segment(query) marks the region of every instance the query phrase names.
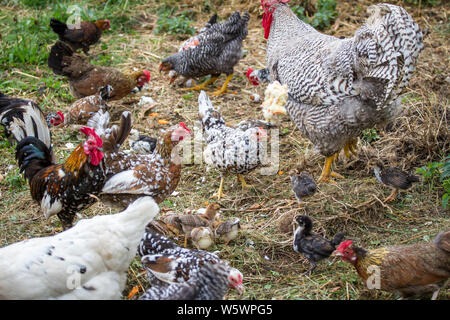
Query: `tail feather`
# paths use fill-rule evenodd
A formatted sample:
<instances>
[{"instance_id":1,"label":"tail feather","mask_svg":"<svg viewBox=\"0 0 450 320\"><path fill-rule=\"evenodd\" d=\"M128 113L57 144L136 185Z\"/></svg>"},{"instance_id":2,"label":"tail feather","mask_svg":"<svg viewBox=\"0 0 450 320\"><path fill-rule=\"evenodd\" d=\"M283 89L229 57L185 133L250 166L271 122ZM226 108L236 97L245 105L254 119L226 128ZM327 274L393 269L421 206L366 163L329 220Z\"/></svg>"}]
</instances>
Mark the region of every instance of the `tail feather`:
<instances>
[{"instance_id":1,"label":"tail feather","mask_svg":"<svg viewBox=\"0 0 450 320\"><path fill-rule=\"evenodd\" d=\"M42 141L35 137L27 137L19 142L16 148L16 154L15 156L20 168L20 172L24 172L25 178L31 181L35 174L42 169L47 167L53 164L52 159L52 155L51 151Z\"/></svg>"},{"instance_id":2,"label":"tail feather","mask_svg":"<svg viewBox=\"0 0 450 320\"><path fill-rule=\"evenodd\" d=\"M115 125L110 128L108 128L110 118L109 117L109 113L100 110L88 121L87 126L94 128L103 141L103 149L105 153L117 152L121 146L128 136L132 128L132 117L130 111L124 111L121 116L120 124L119 126Z\"/></svg>"},{"instance_id":3,"label":"tail feather","mask_svg":"<svg viewBox=\"0 0 450 320\"><path fill-rule=\"evenodd\" d=\"M336 234L332 241L331 241L334 247L338 246L340 244L345 236L345 234L343 233L340 233Z\"/></svg>"},{"instance_id":4,"label":"tail feather","mask_svg":"<svg viewBox=\"0 0 450 320\"><path fill-rule=\"evenodd\" d=\"M56 34L58 34L60 38L63 36L68 27L66 26L68 25L54 18L51 18L50 21L50 26Z\"/></svg>"},{"instance_id":5,"label":"tail feather","mask_svg":"<svg viewBox=\"0 0 450 320\"><path fill-rule=\"evenodd\" d=\"M111 96L111 94L113 90L112 86L108 85L101 87L99 91L100 98L104 101L108 100Z\"/></svg>"}]
</instances>

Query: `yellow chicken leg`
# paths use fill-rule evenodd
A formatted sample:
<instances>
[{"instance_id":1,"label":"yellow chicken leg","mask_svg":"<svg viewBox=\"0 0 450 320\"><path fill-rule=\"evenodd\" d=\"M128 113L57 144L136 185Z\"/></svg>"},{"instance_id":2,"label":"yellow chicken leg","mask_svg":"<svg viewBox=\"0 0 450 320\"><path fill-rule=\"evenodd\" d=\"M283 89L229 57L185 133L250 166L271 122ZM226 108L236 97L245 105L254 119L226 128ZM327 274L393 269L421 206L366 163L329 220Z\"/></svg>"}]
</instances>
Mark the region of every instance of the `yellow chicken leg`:
<instances>
[{"instance_id":1,"label":"yellow chicken leg","mask_svg":"<svg viewBox=\"0 0 450 320\"><path fill-rule=\"evenodd\" d=\"M189 88L183 88L183 90L203 90L207 87L206 86L212 83L219 78L217 77L211 77L202 83L193 87Z\"/></svg>"},{"instance_id":2,"label":"yellow chicken leg","mask_svg":"<svg viewBox=\"0 0 450 320\"><path fill-rule=\"evenodd\" d=\"M331 156L327 157L326 157L324 166L320 177L318 180L319 183L325 183L330 182L330 176L334 177L335 178L344 178L343 176L335 172L331 172L331 167L333 162L337 157L339 153L339 152L336 153Z\"/></svg>"},{"instance_id":3,"label":"yellow chicken leg","mask_svg":"<svg viewBox=\"0 0 450 320\"><path fill-rule=\"evenodd\" d=\"M223 195L224 195L223 190L224 177L221 177L221 179L219 187L218 192L214 195L211 197L217 196L217 200L220 200Z\"/></svg>"},{"instance_id":4,"label":"yellow chicken leg","mask_svg":"<svg viewBox=\"0 0 450 320\"><path fill-rule=\"evenodd\" d=\"M228 76L225 81L222 87L218 90L213 93L214 96L218 96L226 92L227 92L227 86L233 75L234 74L232 74Z\"/></svg>"},{"instance_id":5,"label":"yellow chicken leg","mask_svg":"<svg viewBox=\"0 0 450 320\"><path fill-rule=\"evenodd\" d=\"M346 143L344 147L344 152L346 157L349 158L351 157L350 151L353 155L357 155L356 151L357 145L357 141L356 139L352 139L352 140Z\"/></svg>"},{"instance_id":6,"label":"yellow chicken leg","mask_svg":"<svg viewBox=\"0 0 450 320\"><path fill-rule=\"evenodd\" d=\"M389 196L385 199L384 200L383 202L390 202L395 200L396 199L396 195L398 191L398 189L394 189Z\"/></svg>"},{"instance_id":7,"label":"yellow chicken leg","mask_svg":"<svg viewBox=\"0 0 450 320\"><path fill-rule=\"evenodd\" d=\"M253 188L253 186L246 183L245 179L244 178L241 174L237 174L237 176L241 183L242 187L242 189L247 188Z\"/></svg>"}]
</instances>

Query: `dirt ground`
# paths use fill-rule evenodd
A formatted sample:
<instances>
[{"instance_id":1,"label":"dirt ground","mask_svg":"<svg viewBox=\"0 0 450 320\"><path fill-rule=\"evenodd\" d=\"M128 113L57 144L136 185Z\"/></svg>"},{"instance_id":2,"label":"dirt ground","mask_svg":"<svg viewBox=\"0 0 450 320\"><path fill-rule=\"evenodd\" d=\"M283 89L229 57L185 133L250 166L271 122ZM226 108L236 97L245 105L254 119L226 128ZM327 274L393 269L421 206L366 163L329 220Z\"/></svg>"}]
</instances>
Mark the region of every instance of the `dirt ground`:
<instances>
[{"instance_id":1,"label":"dirt ground","mask_svg":"<svg viewBox=\"0 0 450 320\"><path fill-rule=\"evenodd\" d=\"M399 1L390 1L406 8L426 34L417 69L404 95L402 115L384 128L377 128L379 139L369 144L362 134L358 141L358 156L347 159L342 153L336 164L336 171L346 176L332 184L320 184L318 192L300 207L290 187L289 170L302 167L318 179L325 158L313 150L313 145L303 137L287 115L278 120L280 136L280 166L277 174L267 176L259 174L258 170L246 176L246 180L255 188L242 190L235 176L227 176L224 185L225 197L219 201L223 218L240 217L242 225L241 237L227 245L218 243L209 250L216 251L244 274L245 293L241 296L230 290L226 299L396 299L396 294L367 290L351 266L336 259L329 259L320 263L311 276L300 275L310 266L304 258L292 250L292 228L285 225L296 215L305 214L313 218L315 232L331 238L338 232L345 232L347 238L366 248L374 248L393 244L407 244L432 240L439 231L450 227L449 211L442 208L441 199L444 190L438 182L427 182L423 179L408 190L401 192L395 202L387 204L380 201L392 191L377 181L367 162L379 159L410 172L431 162L439 161L450 152L449 105L449 4L435 7L420 7ZM186 37L154 33L158 16L146 5L136 7L136 18L140 22L133 34L106 33L101 40L109 44L109 55L120 57L120 63L111 62L116 68L143 67L150 69L151 79L149 87L137 94L111 104L114 122L123 110L130 110L133 114L136 128L143 134L157 137L164 128L182 121L192 128L197 120L198 92L190 93L169 85L167 75L157 72L160 59L175 52ZM250 96L254 93L264 96L265 85L255 87L244 77L248 67L261 68L265 66L266 41L263 37L259 8L260 1L225 1L213 1L222 5L213 7L221 20L235 10L248 10L251 15L247 37L244 41L245 56L235 68L235 74L229 85L229 93L211 99L228 123L234 124L249 118L262 118L260 104L251 101ZM5 178L0 184L0 247L28 238L54 235L59 224L57 217L46 220L30 197L28 185L19 189L11 187L10 172L16 170L12 148L0 149L3 160L0 164L0 172ZM218 190L220 173L201 164L184 164L176 196L169 197L161 206L162 212L201 208L216 199L210 197ZM377 1L338 1L337 11L339 15L334 24L322 32L336 36L350 37L367 17L366 8ZM57 128L53 131L55 146L61 161L70 151L66 144L79 142L75 129ZM140 295L148 285L140 260L136 258L130 266L128 282L124 295L137 285ZM80 218L87 218L99 214L109 214L112 209L101 203L97 203L80 214ZM192 10L199 12L193 25L201 28L211 15L200 12L201 1L193 1ZM49 109L66 108L70 103L46 92L49 98ZM156 104L149 110L136 104L143 95L153 98ZM103 49L98 45L90 50L93 56L101 54ZM450 299L450 290L442 290L439 299ZM42 100L36 92L27 93L26 98ZM214 85L220 87L226 78L223 74ZM157 122L162 119L170 123L165 125ZM149 115L153 112L158 113L157 118ZM209 94L216 88L210 87Z\"/></svg>"}]
</instances>

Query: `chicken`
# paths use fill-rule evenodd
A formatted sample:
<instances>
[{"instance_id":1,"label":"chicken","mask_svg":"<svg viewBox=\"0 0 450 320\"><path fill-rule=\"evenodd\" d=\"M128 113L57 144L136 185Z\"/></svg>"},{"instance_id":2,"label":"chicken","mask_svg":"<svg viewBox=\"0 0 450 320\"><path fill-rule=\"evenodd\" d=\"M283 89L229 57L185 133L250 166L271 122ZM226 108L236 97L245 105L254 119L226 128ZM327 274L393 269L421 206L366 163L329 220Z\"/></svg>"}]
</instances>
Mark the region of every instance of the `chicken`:
<instances>
[{"instance_id":1,"label":"chicken","mask_svg":"<svg viewBox=\"0 0 450 320\"><path fill-rule=\"evenodd\" d=\"M180 283L188 281L194 277L205 264L210 263L227 265L227 263L219 258L213 253L202 250L190 250L179 246L165 237L157 233L147 231L144 235L138 248L138 252L141 257L141 260L148 273L149 279L151 283L163 284L160 282L171 283ZM243 274L238 270L228 266L228 282L229 286L235 289L240 293L244 291L243 282Z\"/></svg>"},{"instance_id":2,"label":"chicken","mask_svg":"<svg viewBox=\"0 0 450 320\"><path fill-rule=\"evenodd\" d=\"M52 46L48 59L48 66L52 69L55 74L68 77L71 91L76 98L81 98L97 94L101 87L108 85L112 86L113 90L108 100L118 100L129 94L136 86L141 87L150 80L150 74L148 70L122 72L116 69L91 64L83 57L72 50L70 46L60 41L59 41Z\"/></svg>"},{"instance_id":3,"label":"chicken","mask_svg":"<svg viewBox=\"0 0 450 320\"><path fill-rule=\"evenodd\" d=\"M215 237L220 240L224 242L227 246L230 241L231 241L237 238L239 234L239 231L241 227L239 218L236 218L232 219L223 221L219 221L213 225L215 225Z\"/></svg>"},{"instance_id":4,"label":"chicken","mask_svg":"<svg viewBox=\"0 0 450 320\"><path fill-rule=\"evenodd\" d=\"M333 240L329 240L317 234L312 233L312 220L307 216L299 216L295 219L299 225L294 233L293 247L294 251L300 253L309 261L311 268L302 274L311 274L316 267L316 263L319 261L329 257L336 249L336 248L341 242L344 237L343 233L336 234Z\"/></svg>"},{"instance_id":5,"label":"chicken","mask_svg":"<svg viewBox=\"0 0 450 320\"><path fill-rule=\"evenodd\" d=\"M100 88L98 92L94 95L89 96L79 99L73 103L69 108L66 116L62 115L62 117L64 124L73 124L71 123L86 125L89 119L97 112L101 109L108 110L107 101L111 96L113 89L109 84L105 86Z\"/></svg>"},{"instance_id":6,"label":"chicken","mask_svg":"<svg viewBox=\"0 0 450 320\"><path fill-rule=\"evenodd\" d=\"M303 171L298 174L295 172L291 172L290 177L292 189L299 203L303 202L303 198L311 196L317 191L317 186L314 180L311 176L307 171Z\"/></svg>"},{"instance_id":7,"label":"chicken","mask_svg":"<svg viewBox=\"0 0 450 320\"><path fill-rule=\"evenodd\" d=\"M256 86L260 84L261 82L266 83L270 81L269 77L270 75L269 70L265 68L263 69L253 70L252 68L248 68L246 74L246 76L251 83Z\"/></svg>"},{"instance_id":8,"label":"chicken","mask_svg":"<svg viewBox=\"0 0 450 320\"><path fill-rule=\"evenodd\" d=\"M350 263L355 267L358 274L365 284L370 289L379 289L400 294L404 298L420 295L424 295L433 292L432 299L434 300L438 297L439 291L446 282L450 276L450 228L439 233L436 237L433 242L425 243L418 243L410 245L397 245L368 250L355 246L351 240L347 240L341 243L334 254L341 257L342 260Z\"/></svg>"},{"instance_id":9,"label":"chicken","mask_svg":"<svg viewBox=\"0 0 450 320\"><path fill-rule=\"evenodd\" d=\"M135 201L125 211L112 215L100 215L87 219L80 220L75 226L68 230L49 237L34 238L15 243L0 249L0 299L120 299L127 280L127 271L130 264L136 255L137 248L144 232L145 225L159 213L159 208L151 197L145 197Z\"/></svg>"},{"instance_id":10,"label":"chicken","mask_svg":"<svg viewBox=\"0 0 450 320\"><path fill-rule=\"evenodd\" d=\"M229 271L227 266L219 263L206 263L196 274L185 282L179 282L168 285L154 285L143 294L139 299L142 300L223 300L224 296L227 292L229 283L228 279Z\"/></svg>"},{"instance_id":11,"label":"chicken","mask_svg":"<svg viewBox=\"0 0 450 320\"><path fill-rule=\"evenodd\" d=\"M305 137L309 139L326 159L319 182L327 182L332 177L343 177L331 170L331 165L343 148L346 156L350 156L348 151L356 148L357 138L363 129L387 122L396 116L401 104L401 95L413 74L419 54L423 47L423 37L418 25L403 8L388 4L377 4L368 8L370 16L364 25L356 31L354 37L342 39L320 33L297 17L285 3L290 0L261 0L264 11L263 25L268 43L266 58L266 65L270 73L270 81L278 81L288 87L289 95L286 108L291 118Z\"/></svg>"},{"instance_id":12,"label":"chicken","mask_svg":"<svg viewBox=\"0 0 450 320\"><path fill-rule=\"evenodd\" d=\"M261 166L266 165L263 160L267 160L265 140L267 133L263 128L255 127L244 130L227 126L218 111L214 109L210 100L203 90L199 96L198 100L199 104L199 118L202 122L203 134L206 143L206 147L203 152L203 156L207 165L213 166L221 172L221 180L217 196L218 200L222 197L223 189L224 173L236 173L241 183L243 188L250 187L245 181L242 175L247 173Z\"/></svg>"},{"instance_id":13,"label":"chicken","mask_svg":"<svg viewBox=\"0 0 450 320\"><path fill-rule=\"evenodd\" d=\"M159 140L154 152L150 154L129 154L115 150L109 151L105 149L105 169L107 180L99 197L103 201L113 206L120 208L126 206L137 198L145 195L149 195L153 197L157 203L160 203L173 193L180 179L181 169L181 160L177 154L176 145L190 135L190 131L182 121L181 123L168 129Z\"/></svg>"},{"instance_id":14,"label":"chicken","mask_svg":"<svg viewBox=\"0 0 450 320\"><path fill-rule=\"evenodd\" d=\"M92 128L84 127L80 131L87 136L86 140L78 145L63 164L54 164L51 152L44 142L35 137L31 136L25 138L19 142L16 148L16 157L20 168L20 172L24 172L24 177L29 180L31 197L39 203L46 218L57 215L64 230L71 227L76 213L90 206L96 201L95 197L101 190L106 178L104 170L103 154L101 150L103 141Z\"/></svg>"},{"instance_id":15,"label":"chicken","mask_svg":"<svg viewBox=\"0 0 450 320\"><path fill-rule=\"evenodd\" d=\"M374 172L376 177L379 181L385 185L390 186L393 190L391 194L383 201L388 202L395 200L397 193L399 189L406 190L412 186L412 183L420 181L418 177L403 171L401 169L394 167L386 167L379 161L374 167Z\"/></svg>"},{"instance_id":16,"label":"chicken","mask_svg":"<svg viewBox=\"0 0 450 320\"><path fill-rule=\"evenodd\" d=\"M107 19L102 20L98 20L94 22L83 21L77 24L72 24L68 25L54 18L50 18L50 26L53 30L59 37L59 40L63 41L69 44L73 49L75 51L81 48L85 54L88 54L89 48L92 45L98 42L100 38L103 31L110 29L110 21Z\"/></svg>"},{"instance_id":17,"label":"chicken","mask_svg":"<svg viewBox=\"0 0 450 320\"><path fill-rule=\"evenodd\" d=\"M5 134L11 142L13 138L17 142L19 142L28 136L33 136L41 140L51 152L52 148L51 134L48 126L59 124L58 120L51 115L45 116L38 104L30 100L18 98L10 97L0 92L0 121L5 129Z\"/></svg>"},{"instance_id":18,"label":"chicken","mask_svg":"<svg viewBox=\"0 0 450 320\"><path fill-rule=\"evenodd\" d=\"M186 88L186 90L203 90L209 84L214 82L222 73L226 74L227 78L220 90L214 92L214 95L221 95L227 91L227 86L233 75L233 68L238 63L242 56L242 42L248 34L247 26L250 16L246 11L241 17L240 12L236 11L231 15L227 21L213 24L208 28L194 37L192 37L188 43L184 44L182 49L176 53L163 59L159 67L159 72L164 71L171 72L171 82L173 82L177 76L181 75L186 78L196 78L211 75L211 77L203 83L190 88Z\"/></svg>"},{"instance_id":19,"label":"chicken","mask_svg":"<svg viewBox=\"0 0 450 320\"><path fill-rule=\"evenodd\" d=\"M193 245L198 249L206 250L207 249L213 245L214 245L215 241L215 237L214 233L210 227L206 227L200 226L202 227L196 227L191 230L190 235L191 240Z\"/></svg>"}]
</instances>

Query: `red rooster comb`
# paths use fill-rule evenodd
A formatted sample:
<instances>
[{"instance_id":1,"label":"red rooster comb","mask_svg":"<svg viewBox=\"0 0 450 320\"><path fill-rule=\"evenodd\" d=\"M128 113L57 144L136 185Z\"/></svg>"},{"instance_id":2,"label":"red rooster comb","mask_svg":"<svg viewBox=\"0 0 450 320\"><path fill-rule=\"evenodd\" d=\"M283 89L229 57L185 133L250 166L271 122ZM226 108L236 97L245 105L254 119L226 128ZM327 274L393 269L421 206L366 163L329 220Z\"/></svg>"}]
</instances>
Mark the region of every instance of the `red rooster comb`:
<instances>
[{"instance_id":1,"label":"red rooster comb","mask_svg":"<svg viewBox=\"0 0 450 320\"><path fill-rule=\"evenodd\" d=\"M143 72L147 79L146 83L147 82L151 81L150 80L150 72L148 70L144 70Z\"/></svg>"},{"instance_id":2,"label":"red rooster comb","mask_svg":"<svg viewBox=\"0 0 450 320\"><path fill-rule=\"evenodd\" d=\"M179 125L180 126L184 129L188 131L190 133L191 132L190 129L187 128L184 122L180 122Z\"/></svg>"},{"instance_id":3,"label":"red rooster comb","mask_svg":"<svg viewBox=\"0 0 450 320\"><path fill-rule=\"evenodd\" d=\"M250 76L251 74L254 70L251 67L247 69L246 75L248 79L252 84L256 86L259 85L259 81L258 81L257 77L253 76Z\"/></svg>"},{"instance_id":4,"label":"red rooster comb","mask_svg":"<svg viewBox=\"0 0 450 320\"><path fill-rule=\"evenodd\" d=\"M90 137L94 137L96 141L97 146L101 148L103 146L103 142L101 138L96 134L95 129L85 126L79 130L87 136Z\"/></svg>"},{"instance_id":5,"label":"red rooster comb","mask_svg":"<svg viewBox=\"0 0 450 320\"><path fill-rule=\"evenodd\" d=\"M64 115L61 111L57 111L57 115L59 115L61 119L62 122L64 122Z\"/></svg>"},{"instance_id":6,"label":"red rooster comb","mask_svg":"<svg viewBox=\"0 0 450 320\"><path fill-rule=\"evenodd\" d=\"M352 245L352 240L346 240L344 241L340 244L336 250L342 253L343 251L351 245Z\"/></svg>"}]
</instances>

